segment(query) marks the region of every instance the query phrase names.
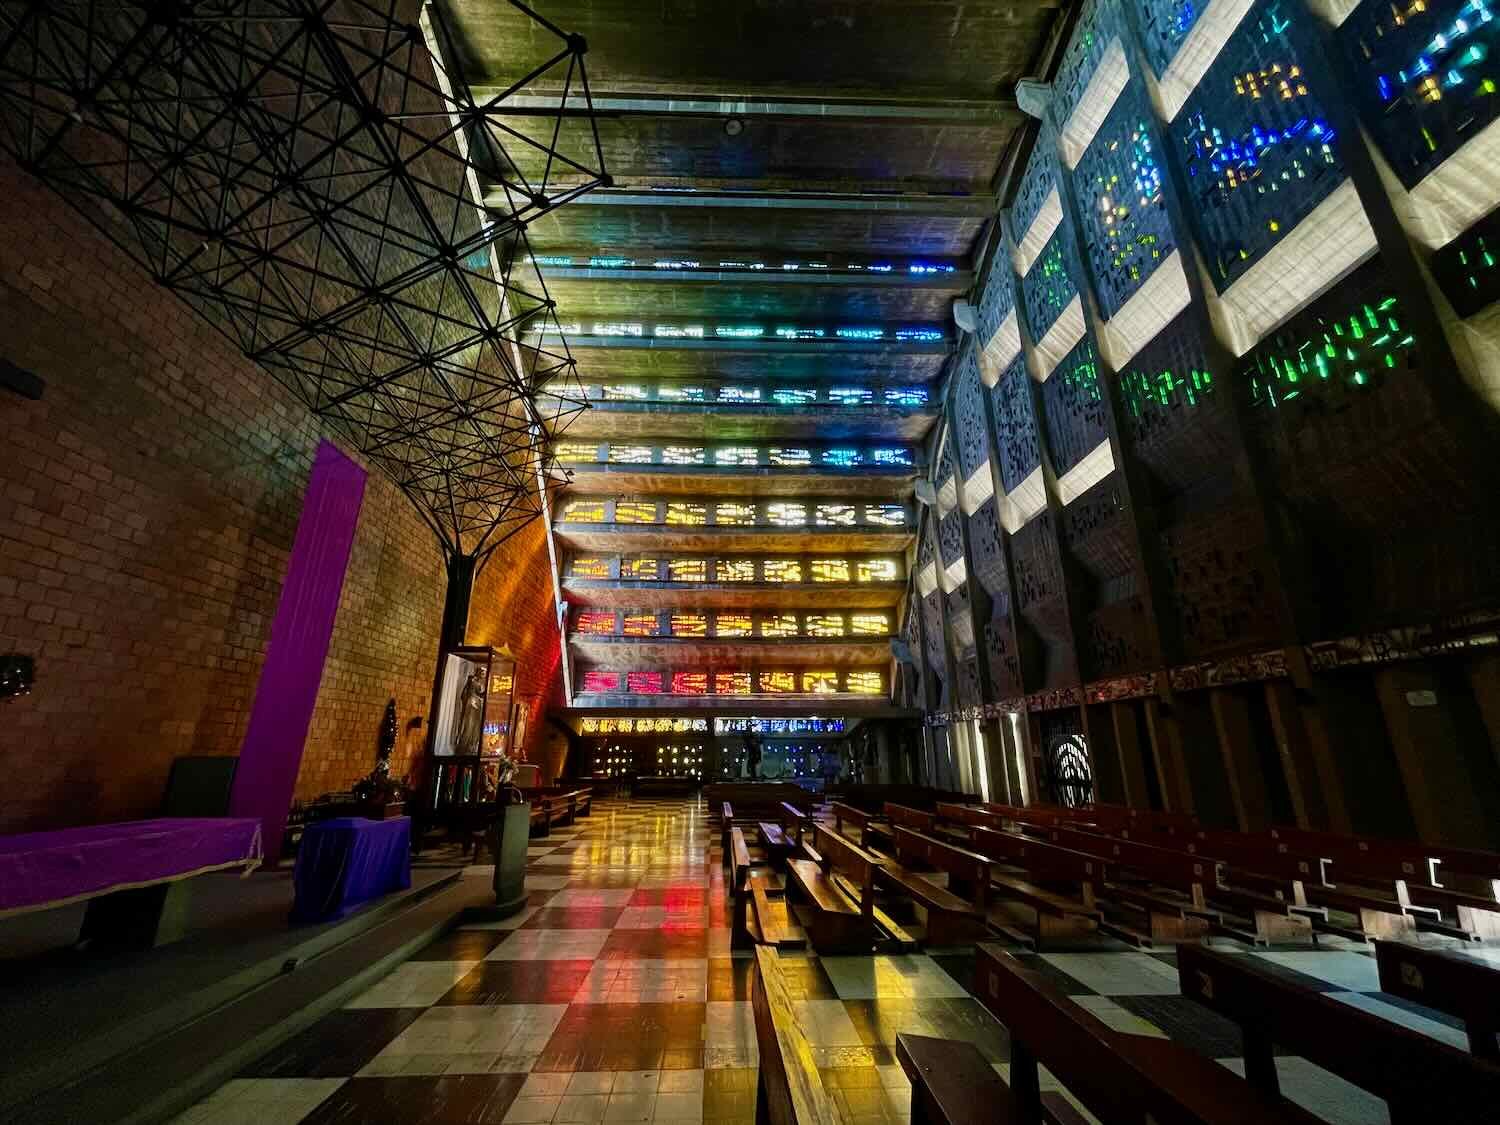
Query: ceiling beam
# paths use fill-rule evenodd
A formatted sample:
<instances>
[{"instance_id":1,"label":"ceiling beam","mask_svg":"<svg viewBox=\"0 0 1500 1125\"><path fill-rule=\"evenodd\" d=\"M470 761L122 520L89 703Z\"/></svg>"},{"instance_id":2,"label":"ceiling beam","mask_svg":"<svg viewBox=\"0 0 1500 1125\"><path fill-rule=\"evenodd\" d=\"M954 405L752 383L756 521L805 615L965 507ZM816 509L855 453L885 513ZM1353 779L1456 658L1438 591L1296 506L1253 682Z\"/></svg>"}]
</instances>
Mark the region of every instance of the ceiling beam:
<instances>
[{"instance_id":1,"label":"ceiling beam","mask_svg":"<svg viewBox=\"0 0 1500 1125\"><path fill-rule=\"evenodd\" d=\"M641 189L597 189L570 200L570 208L615 206L894 213L933 217L988 219L997 211L997 201L991 194L971 195L799 192L767 192L721 189L667 190L645 188ZM502 212L509 206L503 191L488 189L485 196L487 205Z\"/></svg>"},{"instance_id":2,"label":"ceiling beam","mask_svg":"<svg viewBox=\"0 0 1500 1125\"><path fill-rule=\"evenodd\" d=\"M587 104L576 94L565 104L561 94L518 93L505 96L505 87L471 86L474 99L481 106L499 97L494 111L502 116L588 116L590 105L595 119L634 117L753 118L792 120L846 121L900 125L962 125L983 126L1001 124L1019 112L1016 96L1009 91L991 100L951 99L910 102L893 102L853 99L801 98L763 99L711 94L593 93Z\"/></svg>"},{"instance_id":3,"label":"ceiling beam","mask_svg":"<svg viewBox=\"0 0 1500 1125\"><path fill-rule=\"evenodd\" d=\"M545 275L549 282L572 281L622 281L639 283L662 282L681 284L700 284L728 282L740 285L835 285L851 288L893 287L907 289L935 289L941 291L965 292L973 285L973 273L967 269L957 269L952 273L914 274L905 271L884 273L870 272L849 272L844 270L714 269L599 268L586 266L561 266L548 264L545 268Z\"/></svg>"},{"instance_id":4,"label":"ceiling beam","mask_svg":"<svg viewBox=\"0 0 1500 1125\"><path fill-rule=\"evenodd\" d=\"M947 355L954 345L949 339L935 340L765 339L692 338L643 336L608 336L569 332L565 340L572 350L593 349L728 351L776 353L826 353ZM545 341L557 343L562 337L547 333L540 338Z\"/></svg>"}]
</instances>

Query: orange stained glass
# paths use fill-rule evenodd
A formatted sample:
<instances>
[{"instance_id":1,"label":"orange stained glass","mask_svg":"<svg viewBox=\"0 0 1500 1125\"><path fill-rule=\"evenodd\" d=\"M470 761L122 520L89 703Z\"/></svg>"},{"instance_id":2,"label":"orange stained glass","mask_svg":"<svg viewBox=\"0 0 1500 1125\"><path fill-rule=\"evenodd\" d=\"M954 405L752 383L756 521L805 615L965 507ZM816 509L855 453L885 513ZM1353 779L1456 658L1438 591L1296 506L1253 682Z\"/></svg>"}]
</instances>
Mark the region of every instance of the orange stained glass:
<instances>
[{"instance_id":1,"label":"orange stained glass","mask_svg":"<svg viewBox=\"0 0 1500 1125\"><path fill-rule=\"evenodd\" d=\"M705 695L708 691L708 674L700 672L676 672L672 674L671 687L671 693L679 695Z\"/></svg>"},{"instance_id":2,"label":"orange stained glass","mask_svg":"<svg viewBox=\"0 0 1500 1125\"><path fill-rule=\"evenodd\" d=\"M881 673L877 671L849 671L846 677L846 691L857 694L865 694L872 695L881 694L883 690L883 685Z\"/></svg>"},{"instance_id":3,"label":"orange stained glass","mask_svg":"<svg viewBox=\"0 0 1500 1125\"><path fill-rule=\"evenodd\" d=\"M759 673L759 689L762 693L771 694L788 694L796 692L796 678L794 673L789 671L770 671Z\"/></svg>"},{"instance_id":4,"label":"orange stained glass","mask_svg":"<svg viewBox=\"0 0 1500 1125\"><path fill-rule=\"evenodd\" d=\"M620 575L622 579L651 581L659 579L659 560L655 558L622 559Z\"/></svg>"},{"instance_id":5,"label":"orange stained glass","mask_svg":"<svg viewBox=\"0 0 1500 1125\"><path fill-rule=\"evenodd\" d=\"M658 518L658 505L654 502L624 501L617 501L615 509L615 523L643 524L656 523Z\"/></svg>"},{"instance_id":6,"label":"orange stained glass","mask_svg":"<svg viewBox=\"0 0 1500 1125\"><path fill-rule=\"evenodd\" d=\"M755 564L753 560L722 560L717 560L716 567L717 581L724 583L755 582Z\"/></svg>"},{"instance_id":7,"label":"orange stained glass","mask_svg":"<svg viewBox=\"0 0 1500 1125\"><path fill-rule=\"evenodd\" d=\"M798 633L798 617L794 614L781 614L764 617L760 625L760 635L764 637L795 637Z\"/></svg>"},{"instance_id":8,"label":"orange stained glass","mask_svg":"<svg viewBox=\"0 0 1500 1125\"><path fill-rule=\"evenodd\" d=\"M838 689L838 676L836 672L830 671L809 671L803 673L803 692L818 694L835 693Z\"/></svg>"},{"instance_id":9,"label":"orange stained glass","mask_svg":"<svg viewBox=\"0 0 1500 1125\"><path fill-rule=\"evenodd\" d=\"M800 559L767 559L763 566L764 577L766 582L787 583L800 583L802 579L802 569Z\"/></svg>"},{"instance_id":10,"label":"orange stained glass","mask_svg":"<svg viewBox=\"0 0 1500 1125\"><path fill-rule=\"evenodd\" d=\"M570 565L570 573L573 578L603 579L609 577L609 560L605 558L594 557L572 558Z\"/></svg>"},{"instance_id":11,"label":"orange stained glass","mask_svg":"<svg viewBox=\"0 0 1500 1125\"><path fill-rule=\"evenodd\" d=\"M626 636L635 637L648 637L657 635L658 629L658 616L654 613L635 613L624 616L622 633Z\"/></svg>"},{"instance_id":12,"label":"orange stained glass","mask_svg":"<svg viewBox=\"0 0 1500 1125\"><path fill-rule=\"evenodd\" d=\"M575 624L575 632L592 635L612 635L615 630L615 617L612 611L587 611L579 614Z\"/></svg>"},{"instance_id":13,"label":"orange stained glass","mask_svg":"<svg viewBox=\"0 0 1500 1125\"><path fill-rule=\"evenodd\" d=\"M689 613L672 613L670 620L671 636L706 637L707 633L707 620L705 615Z\"/></svg>"},{"instance_id":14,"label":"orange stained glass","mask_svg":"<svg viewBox=\"0 0 1500 1125\"><path fill-rule=\"evenodd\" d=\"M716 672L714 679L714 692L718 695L749 695L751 690L751 676L749 672L734 671L732 672Z\"/></svg>"},{"instance_id":15,"label":"orange stained glass","mask_svg":"<svg viewBox=\"0 0 1500 1125\"><path fill-rule=\"evenodd\" d=\"M715 635L719 637L741 637L750 635L752 628L752 617L748 614L721 613L716 616L715 625Z\"/></svg>"},{"instance_id":16,"label":"orange stained glass","mask_svg":"<svg viewBox=\"0 0 1500 1125\"><path fill-rule=\"evenodd\" d=\"M811 577L814 582L848 582L850 577L850 568L847 560L841 559L815 559L810 562Z\"/></svg>"},{"instance_id":17,"label":"orange stained glass","mask_svg":"<svg viewBox=\"0 0 1500 1125\"><path fill-rule=\"evenodd\" d=\"M676 582L707 582L707 559L673 559L668 561L668 568L670 579Z\"/></svg>"}]
</instances>

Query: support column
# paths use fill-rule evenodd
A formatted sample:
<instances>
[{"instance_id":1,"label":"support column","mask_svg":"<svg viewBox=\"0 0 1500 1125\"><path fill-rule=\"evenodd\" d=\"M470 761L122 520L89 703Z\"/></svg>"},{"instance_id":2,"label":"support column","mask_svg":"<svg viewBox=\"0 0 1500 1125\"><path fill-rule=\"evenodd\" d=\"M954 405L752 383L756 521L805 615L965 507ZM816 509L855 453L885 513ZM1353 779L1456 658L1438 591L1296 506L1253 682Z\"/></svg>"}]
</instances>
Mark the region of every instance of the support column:
<instances>
[{"instance_id":1,"label":"support column","mask_svg":"<svg viewBox=\"0 0 1500 1125\"><path fill-rule=\"evenodd\" d=\"M1262 831L1268 827L1270 821L1265 781L1251 746L1252 737L1246 700L1237 691L1222 688L1209 690L1209 701L1220 752L1227 776L1232 804L1239 830L1243 832Z\"/></svg>"},{"instance_id":2,"label":"support column","mask_svg":"<svg viewBox=\"0 0 1500 1125\"><path fill-rule=\"evenodd\" d=\"M1150 697L1146 702L1146 714L1156 759L1160 789L1166 811L1192 814L1196 812L1196 804L1182 749L1180 728L1177 723L1165 713L1165 708L1159 700Z\"/></svg>"},{"instance_id":3,"label":"support column","mask_svg":"<svg viewBox=\"0 0 1500 1125\"><path fill-rule=\"evenodd\" d=\"M1110 704L1110 715L1113 729L1125 804L1132 808L1146 810L1151 809L1144 757L1140 743L1138 723L1131 702L1115 701Z\"/></svg>"},{"instance_id":4,"label":"support column","mask_svg":"<svg viewBox=\"0 0 1500 1125\"><path fill-rule=\"evenodd\" d=\"M1337 773L1325 739L1315 739L1305 724L1295 689L1290 682L1280 680L1265 682L1264 690L1279 757L1286 777L1296 825L1300 828L1349 832L1350 828Z\"/></svg>"},{"instance_id":5,"label":"support column","mask_svg":"<svg viewBox=\"0 0 1500 1125\"><path fill-rule=\"evenodd\" d=\"M475 555L452 554L447 557L447 581L440 637L440 654L464 645L478 559Z\"/></svg>"}]
</instances>

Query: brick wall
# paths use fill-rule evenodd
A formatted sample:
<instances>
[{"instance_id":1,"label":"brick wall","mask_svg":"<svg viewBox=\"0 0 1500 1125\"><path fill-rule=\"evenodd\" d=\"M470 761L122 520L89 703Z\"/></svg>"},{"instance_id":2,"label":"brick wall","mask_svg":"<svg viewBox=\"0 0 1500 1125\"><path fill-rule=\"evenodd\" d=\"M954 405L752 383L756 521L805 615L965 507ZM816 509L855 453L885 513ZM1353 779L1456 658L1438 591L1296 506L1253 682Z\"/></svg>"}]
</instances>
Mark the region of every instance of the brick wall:
<instances>
[{"instance_id":1,"label":"brick wall","mask_svg":"<svg viewBox=\"0 0 1500 1125\"><path fill-rule=\"evenodd\" d=\"M0 806L0 832L151 815L158 806L169 765L176 755L238 753L320 430L303 408L170 293L155 284L59 198L7 163L0 166L0 355L48 382L40 403L0 392L0 633L0 652L21 651L37 659L37 688L31 696L0 705L0 774L8 790ZM386 699L396 698L402 734L398 773L421 741L406 734L408 720L427 711L443 594L443 568L435 540L393 485L372 472L297 788L301 797L348 785L369 770ZM539 658L523 662L522 690L549 695L558 663L544 541L539 527L528 530L489 565L475 598L476 642L513 636L512 648Z\"/></svg>"}]
</instances>

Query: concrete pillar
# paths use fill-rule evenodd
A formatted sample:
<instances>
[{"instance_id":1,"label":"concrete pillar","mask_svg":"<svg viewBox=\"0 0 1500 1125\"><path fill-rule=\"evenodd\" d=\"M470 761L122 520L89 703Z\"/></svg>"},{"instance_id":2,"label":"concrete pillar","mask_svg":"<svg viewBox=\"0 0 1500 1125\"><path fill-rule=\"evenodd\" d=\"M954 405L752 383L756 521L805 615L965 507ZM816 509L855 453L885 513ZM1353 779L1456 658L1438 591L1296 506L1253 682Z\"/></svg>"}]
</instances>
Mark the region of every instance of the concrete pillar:
<instances>
[{"instance_id":1,"label":"concrete pillar","mask_svg":"<svg viewBox=\"0 0 1500 1125\"><path fill-rule=\"evenodd\" d=\"M1166 811L1193 814L1197 809L1183 751L1179 724L1172 718L1159 700L1149 698L1146 702L1146 716L1157 766L1159 787Z\"/></svg>"},{"instance_id":2,"label":"concrete pillar","mask_svg":"<svg viewBox=\"0 0 1500 1125\"><path fill-rule=\"evenodd\" d=\"M1253 735L1249 719L1248 702L1240 692L1232 688L1209 689L1209 702L1218 744L1229 786L1230 797L1238 829L1243 832L1264 831L1270 824L1269 802L1265 779L1252 743Z\"/></svg>"},{"instance_id":3,"label":"concrete pillar","mask_svg":"<svg viewBox=\"0 0 1500 1125\"><path fill-rule=\"evenodd\" d=\"M1342 787L1320 716L1316 716L1317 736L1310 730L1295 688L1288 680L1272 680L1264 684L1265 696L1279 756L1286 779L1296 825L1301 828L1347 832L1351 830Z\"/></svg>"},{"instance_id":4,"label":"concrete pillar","mask_svg":"<svg viewBox=\"0 0 1500 1125\"><path fill-rule=\"evenodd\" d=\"M1148 810L1151 806L1146 771L1145 753L1140 741L1134 701L1117 701L1110 704L1110 716L1113 728L1125 805L1134 808Z\"/></svg>"}]
</instances>

